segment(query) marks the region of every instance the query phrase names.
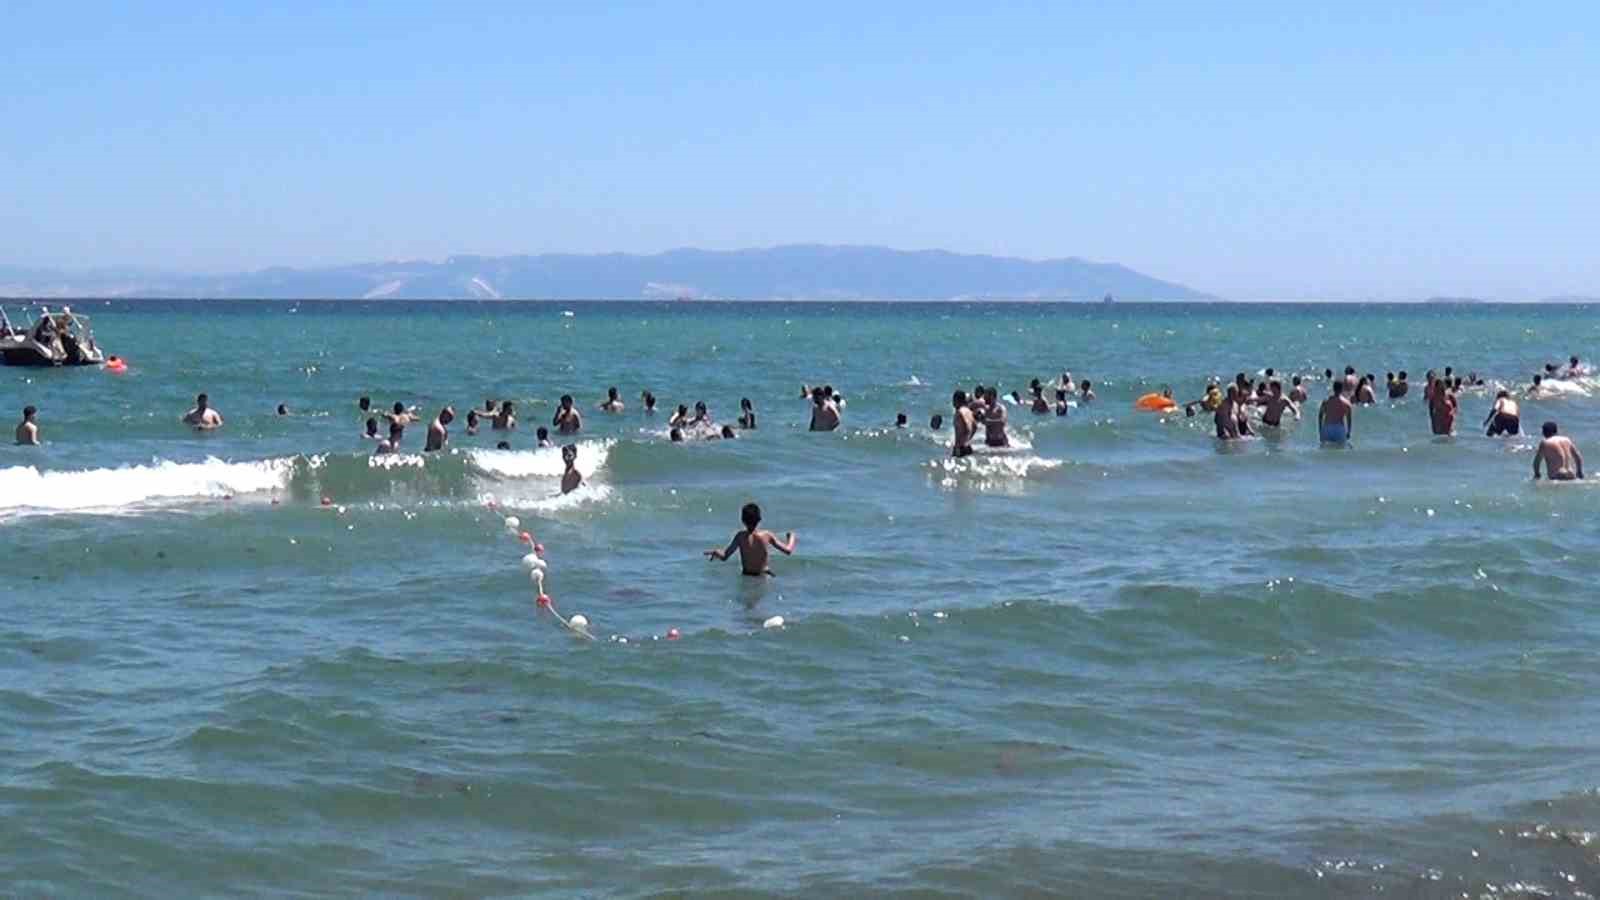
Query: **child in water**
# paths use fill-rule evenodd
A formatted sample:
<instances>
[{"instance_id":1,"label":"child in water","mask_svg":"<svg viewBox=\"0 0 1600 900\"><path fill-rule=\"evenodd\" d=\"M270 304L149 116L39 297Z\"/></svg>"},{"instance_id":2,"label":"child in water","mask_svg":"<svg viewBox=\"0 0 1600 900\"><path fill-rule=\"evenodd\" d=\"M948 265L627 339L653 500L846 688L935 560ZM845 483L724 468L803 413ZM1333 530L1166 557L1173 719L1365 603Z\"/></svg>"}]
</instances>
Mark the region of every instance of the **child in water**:
<instances>
[{"instance_id":1,"label":"child in water","mask_svg":"<svg viewBox=\"0 0 1600 900\"><path fill-rule=\"evenodd\" d=\"M576 462L578 449L576 445L568 444L562 448L562 458L565 467L561 482L561 491L562 495L570 493L582 485L583 481L581 474L576 468Z\"/></svg>"},{"instance_id":2,"label":"child in water","mask_svg":"<svg viewBox=\"0 0 1600 900\"><path fill-rule=\"evenodd\" d=\"M711 561L726 561L737 550L741 560L742 574L746 576L761 577L774 575L768 565L769 554L768 547L776 548L785 555L792 555L796 545L796 537L792 531L787 533L784 541L779 541L775 535L769 531L758 529L762 516L760 507L754 503L748 503L742 508L741 517L745 530L736 533L726 549L705 551L704 555Z\"/></svg>"}]
</instances>

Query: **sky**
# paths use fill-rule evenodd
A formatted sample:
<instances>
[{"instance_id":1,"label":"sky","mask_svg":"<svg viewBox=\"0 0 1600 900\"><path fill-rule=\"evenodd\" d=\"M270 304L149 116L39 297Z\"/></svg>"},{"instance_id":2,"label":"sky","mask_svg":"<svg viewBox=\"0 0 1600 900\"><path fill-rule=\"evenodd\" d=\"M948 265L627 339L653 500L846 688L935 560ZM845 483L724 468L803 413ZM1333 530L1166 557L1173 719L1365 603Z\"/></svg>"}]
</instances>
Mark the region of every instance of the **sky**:
<instances>
[{"instance_id":1,"label":"sky","mask_svg":"<svg viewBox=\"0 0 1600 900\"><path fill-rule=\"evenodd\" d=\"M0 6L0 264L77 269L116 265L199 272L478 254L726 249L808 242L1111 261L1232 298L1407 299L1441 294L1514 299L1600 292L1600 4L1594 3L1027 3L442 3L106 4L10 0Z\"/></svg>"}]
</instances>

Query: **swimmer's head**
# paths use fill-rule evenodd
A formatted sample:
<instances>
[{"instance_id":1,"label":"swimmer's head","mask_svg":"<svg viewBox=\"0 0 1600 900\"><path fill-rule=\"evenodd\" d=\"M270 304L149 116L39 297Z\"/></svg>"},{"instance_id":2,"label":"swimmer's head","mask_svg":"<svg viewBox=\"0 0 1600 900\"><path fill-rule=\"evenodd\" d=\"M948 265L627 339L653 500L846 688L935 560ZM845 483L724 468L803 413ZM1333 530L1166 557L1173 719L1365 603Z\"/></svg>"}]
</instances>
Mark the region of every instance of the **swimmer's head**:
<instances>
[{"instance_id":1,"label":"swimmer's head","mask_svg":"<svg viewBox=\"0 0 1600 900\"><path fill-rule=\"evenodd\" d=\"M705 401L698 401L695 406L695 411L699 414L705 414L707 411L707 407Z\"/></svg>"},{"instance_id":2,"label":"swimmer's head","mask_svg":"<svg viewBox=\"0 0 1600 900\"><path fill-rule=\"evenodd\" d=\"M896 422L896 426L903 428L908 424L908 416L902 412L897 415Z\"/></svg>"},{"instance_id":3,"label":"swimmer's head","mask_svg":"<svg viewBox=\"0 0 1600 900\"><path fill-rule=\"evenodd\" d=\"M1334 396L1342 396L1345 391L1345 384L1341 381L1335 381L1332 386L1332 391Z\"/></svg>"},{"instance_id":4,"label":"swimmer's head","mask_svg":"<svg viewBox=\"0 0 1600 900\"><path fill-rule=\"evenodd\" d=\"M366 434L370 436L376 436L378 424L376 417L370 417L366 419L365 426Z\"/></svg>"},{"instance_id":5,"label":"swimmer's head","mask_svg":"<svg viewBox=\"0 0 1600 900\"><path fill-rule=\"evenodd\" d=\"M399 415L404 414L405 408L402 402L398 401L393 404L392 410L395 415Z\"/></svg>"},{"instance_id":6,"label":"swimmer's head","mask_svg":"<svg viewBox=\"0 0 1600 900\"><path fill-rule=\"evenodd\" d=\"M484 402L484 411L491 414L494 412L495 406L495 401L491 398L486 398Z\"/></svg>"},{"instance_id":7,"label":"swimmer's head","mask_svg":"<svg viewBox=\"0 0 1600 900\"><path fill-rule=\"evenodd\" d=\"M506 400L501 402L500 413L508 415L514 413L514 406L512 401Z\"/></svg>"},{"instance_id":8,"label":"swimmer's head","mask_svg":"<svg viewBox=\"0 0 1600 900\"><path fill-rule=\"evenodd\" d=\"M1333 371L1329 368L1325 368L1324 373L1325 379L1331 380L1333 376Z\"/></svg>"},{"instance_id":9,"label":"swimmer's head","mask_svg":"<svg viewBox=\"0 0 1600 900\"><path fill-rule=\"evenodd\" d=\"M536 438L541 441L547 440L549 433L547 427L541 426L536 429Z\"/></svg>"},{"instance_id":10,"label":"swimmer's head","mask_svg":"<svg viewBox=\"0 0 1600 900\"><path fill-rule=\"evenodd\" d=\"M28 405L23 408L22 413L24 421L34 419L37 412L35 405Z\"/></svg>"},{"instance_id":11,"label":"swimmer's head","mask_svg":"<svg viewBox=\"0 0 1600 900\"><path fill-rule=\"evenodd\" d=\"M1497 399L1507 399L1510 395L1509 391L1503 389L1497 392Z\"/></svg>"},{"instance_id":12,"label":"swimmer's head","mask_svg":"<svg viewBox=\"0 0 1600 900\"><path fill-rule=\"evenodd\" d=\"M1274 369L1270 367L1265 370L1264 374L1266 378L1270 379L1274 377L1275 371Z\"/></svg>"},{"instance_id":13,"label":"swimmer's head","mask_svg":"<svg viewBox=\"0 0 1600 900\"><path fill-rule=\"evenodd\" d=\"M830 385L824 385L823 392L826 397L832 398L835 393L834 388Z\"/></svg>"},{"instance_id":14,"label":"swimmer's head","mask_svg":"<svg viewBox=\"0 0 1600 900\"><path fill-rule=\"evenodd\" d=\"M560 399L560 404L562 408L570 408L574 402L572 396L569 394L564 394Z\"/></svg>"},{"instance_id":15,"label":"swimmer's head","mask_svg":"<svg viewBox=\"0 0 1600 900\"><path fill-rule=\"evenodd\" d=\"M1351 366L1346 366L1344 372L1345 376L1352 376L1356 374L1356 370Z\"/></svg>"},{"instance_id":16,"label":"swimmer's head","mask_svg":"<svg viewBox=\"0 0 1600 900\"><path fill-rule=\"evenodd\" d=\"M968 401L967 394L962 390L957 390L953 393L952 400L952 406L958 409L967 405Z\"/></svg>"},{"instance_id":17,"label":"swimmer's head","mask_svg":"<svg viewBox=\"0 0 1600 900\"><path fill-rule=\"evenodd\" d=\"M1537 374L1533 378L1533 385L1537 387L1541 385L1542 381L1542 376Z\"/></svg>"},{"instance_id":18,"label":"swimmer's head","mask_svg":"<svg viewBox=\"0 0 1600 900\"><path fill-rule=\"evenodd\" d=\"M680 416L684 416L688 414L688 409L686 405L680 404L677 408L677 414Z\"/></svg>"},{"instance_id":19,"label":"swimmer's head","mask_svg":"<svg viewBox=\"0 0 1600 900\"><path fill-rule=\"evenodd\" d=\"M1542 426L1542 432L1544 437L1549 438L1558 435L1558 427L1556 421L1546 421Z\"/></svg>"},{"instance_id":20,"label":"swimmer's head","mask_svg":"<svg viewBox=\"0 0 1600 900\"><path fill-rule=\"evenodd\" d=\"M1302 377L1298 375L1294 375L1292 381L1293 385L1297 387L1302 386Z\"/></svg>"},{"instance_id":21,"label":"swimmer's head","mask_svg":"<svg viewBox=\"0 0 1600 900\"><path fill-rule=\"evenodd\" d=\"M1395 373L1391 371L1386 373L1386 382L1391 383L1396 380Z\"/></svg>"},{"instance_id":22,"label":"swimmer's head","mask_svg":"<svg viewBox=\"0 0 1600 900\"><path fill-rule=\"evenodd\" d=\"M1398 375L1398 380L1402 381L1406 381L1408 377L1407 371L1401 370Z\"/></svg>"},{"instance_id":23,"label":"swimmer's head","mask_svg":"<svg viewBox=\"0 0 1600 900\"><path fill-rule=\"evenodd\" d=\"M684 438L681 429L674 427L676 428L671 429L669 436L671 442L683 442Z\"/></svg>"},{"instance_id":24,"label":"swimmer's head","mask_svg":"<svg viewBox=\"0 0 1600 900\"><path fill-rule=\"evenodd\" d=\"M1281 381L1275 379L1270 382L1270 386L1269 388L1271 393L1276 396L1281 395L1283 390Z\"/></svg>"},{"instance_id":25,"label":"swimmer's head","mask_svg":"<svg viewBox=\"0 0 1600 900\"><path fill-rule=\"evenodd\" d=\"M746 503L741 510L741 520L748 530L752 530L759 526L762 516L760 507L754 503Z\"/></svg>"},{"instance_id":26,"label":"swimmer's head","mask_svg":"<svg viewBox=\"0 0 1600 900\"><path fill-rule=\"evenodd\" d=\"M736 435L732 427L728 425L723 425L721 432L722 439L736 439Z\"/></svg>"},{"instance_id":27,"label":"swimmer's head","mask_svg":"<svg viewBox=\"0 0 1600 900\"><path fill-rule=\"evenodd\" d=\"M371 407L371 401L369 396L361 396L358 401L358 407L360 411L365 412L369 411Z\"/></svg>"},{"instance_id":28,"label":"swimmer's head","mask_svg":"<svg viewBox=\"0 0 1600 900\"><path fill-rule=\"evenodd\" d=\"M209 400L208 395L203 393L197 395L196 400L196 404L199 409L203 409L207 408Z\"/></svg>"},{"instance_id":29,"label":"swimmer's head","mask_svg":"<svg viewBox=\"0 0 1600 900\"><path fill-rule=\"evenodd\" d=\"M438 418L441 423L447 425L454 421L455 414L453 408L449 406L445 406L440 412Z\"/></svg>"},{"instance_id":30,"label":"swimmer's head","mask_svg":"<svg viewBox=\"0 0 1600 900\"><path fill-rule=\"evenodd\" d=\"M476 428L479 422L479 417L476 409L470 409L467 415L466 421L469 428Z\"/></svg>"},{"instance_id":31,"label":"swimmer's head","mask_svg":"<svg viewBox=\"0 0 1600 900\"><path fill-rule=\"evenodd\" d=\"M276 409L276 414L280 416L284 416L288 415L288 409L285 404L279 403Z\"/></svg>"},{"instance_id":32,"label":"swimmer's head","mask_svg":"<svg viewBox=\"0 0 1600 900\"><path fill-rule=\"evenodd\" d=\"M563 446L561 453L563 461L569 468L574 465L577 457L577 447L574 443Z\"/></svg>"},{"instance_id":33,"label":"swimmer's head","mask_svg":"<svg viewBox=\"0 0 1600 900\"><path fill-rule=\"evenodd\" d=\"M1021 403L1021 398L1019 392L1014 390L1011 394L1011 399L1015 402L1019 404Z\"/></svg>"},{"instance_id":34,"label":"swimmer's head","mask_svg":"<svg viewBox=\"0 0 1600 900\"><path fill-rule=\"evenodd\" d=\"M740 408L747 412L752 410L753 406L752 402L747 398L741 398L740 403Z\"/></svg>"},{"instance_id":35,"label":"swimmer's head","mask_svg":"<svg viewBox=\"0 0 1600 900\"><path fill-rule=\"evenodd\" d=\"M1554 373L1557 367L1553 364L1545 364L1545 371L1548 373Z\"/></svg>"},{"instance_id":36,"label":"swimmer's head","mask_svg":"<svg viewBox=\"0 0 1600 900\"><path fill-rule=\"evenodd\" d=\"M1569 364L1573 367L1577 367L1580 361L1578 355L1574 355L1569 358Z\"/></svg>"},{"instance_id":37,"label":"swimmer's head","mask_svg":"<svg viewBox=\"0 0 1600 900\"><path fill-rule=\"evenodd\" d=\"M618 399L618 389L614 386L608 387L608 400L614 401Z\"/></svg>"},{"instance_id":38,"label":"swimmer's head","mask_svg":"<svg viewBox=\"0 0 1600 900\"><path fill-rule=\"evenodd\" d=\"M942 430L943 420L942 415L936 414L932 416L930 423L930 428L935 431Z\"/></svg>"},{"instance_id":39,"label":"swimmer's head","mask_svg":"<svg viewBox=\"0 0 1600 900\"><path fill-rule=\"evenodd\" d=\"M496 449L501 450L511 450L512 448L511 444L507 441L502 440L497 443Z\"/></svg>"},{"instance_id":40,"label":"swimmer's head","mask_svg":"<svg viewBox=\"0 0 1600 900\"><path fill-rule=\"evenodd\" d=\"M1092 382L1086 379L1081 382L1081 390L1087 392L1092 388Z\"/></svg>"}]
</instances>

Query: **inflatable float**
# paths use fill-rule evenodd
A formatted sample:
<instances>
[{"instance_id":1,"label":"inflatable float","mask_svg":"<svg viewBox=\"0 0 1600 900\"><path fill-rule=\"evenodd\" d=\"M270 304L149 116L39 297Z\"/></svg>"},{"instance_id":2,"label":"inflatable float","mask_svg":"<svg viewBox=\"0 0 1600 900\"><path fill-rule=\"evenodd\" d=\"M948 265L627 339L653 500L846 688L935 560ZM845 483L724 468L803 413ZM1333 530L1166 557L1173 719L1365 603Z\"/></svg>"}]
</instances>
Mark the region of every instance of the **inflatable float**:
<instances>
[{"instance_id":1,"label":"inflatable float","mask_svg":"<svg viewBox=\"0 0 1600 900\"><path fill-rule=\"evenodd\" d=\"M1138 398L1135 402L1135 407L1140 410L1161 412L1175 410L1179 404L1173 399L1158 393L1149 393Z\"/></svg>"}]
</instances>

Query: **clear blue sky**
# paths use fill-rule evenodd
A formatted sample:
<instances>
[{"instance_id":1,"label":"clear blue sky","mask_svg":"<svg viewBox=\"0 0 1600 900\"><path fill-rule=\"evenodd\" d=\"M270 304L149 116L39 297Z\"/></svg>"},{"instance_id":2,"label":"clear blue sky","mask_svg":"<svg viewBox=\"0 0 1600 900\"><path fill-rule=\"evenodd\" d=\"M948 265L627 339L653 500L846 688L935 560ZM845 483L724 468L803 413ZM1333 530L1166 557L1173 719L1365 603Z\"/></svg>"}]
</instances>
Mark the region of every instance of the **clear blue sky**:
<instances>
[{"instance_id":1,"label":"clear blue sky","mask_svg":"<svg viewBox=\"0 0 1600 900\"><path fill-rule=\"evenodd\" d=\"M41 266L139 265L204 271L479 253L730 248L794 242L865 243L1039 257L1076 256L1112 261L1234 297L1400 297L1449 292L1518 298L1600 290L1600 3L1400 5L1362 2L1034 4L931 3L355 4L79 4L14 0L0 6L0 263Z\"/></svg>"}]
</instances>

